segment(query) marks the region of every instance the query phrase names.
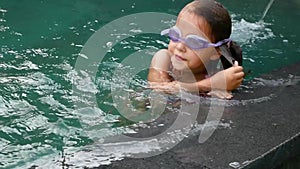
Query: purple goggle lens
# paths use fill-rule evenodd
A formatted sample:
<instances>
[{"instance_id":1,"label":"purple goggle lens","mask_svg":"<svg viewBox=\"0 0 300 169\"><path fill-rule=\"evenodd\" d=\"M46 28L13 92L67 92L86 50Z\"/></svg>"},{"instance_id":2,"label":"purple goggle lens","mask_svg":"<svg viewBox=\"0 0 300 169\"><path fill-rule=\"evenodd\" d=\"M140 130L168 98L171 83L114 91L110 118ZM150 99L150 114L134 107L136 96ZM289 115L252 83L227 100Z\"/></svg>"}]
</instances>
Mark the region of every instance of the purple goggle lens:
<instances>
[{"instance_id":1,"label":"purple goggle lens","mask_svg":"<svg viewBox=\"0 0 300 169\"><path fill-rule=\"evenodd\" d=\"M205 39L199 36L195 35L187 35L185 38L181 37L181 32L179 28L175 26L174 27L162 31L160 35L164 35L168 34L169 38L174 42L183 42L191 49L195 50L199 50L204 48L213 47L218 47L230 41L230 39L225 39L216 43L211 43L209 42Z\"/></svg>"}]
</instances>

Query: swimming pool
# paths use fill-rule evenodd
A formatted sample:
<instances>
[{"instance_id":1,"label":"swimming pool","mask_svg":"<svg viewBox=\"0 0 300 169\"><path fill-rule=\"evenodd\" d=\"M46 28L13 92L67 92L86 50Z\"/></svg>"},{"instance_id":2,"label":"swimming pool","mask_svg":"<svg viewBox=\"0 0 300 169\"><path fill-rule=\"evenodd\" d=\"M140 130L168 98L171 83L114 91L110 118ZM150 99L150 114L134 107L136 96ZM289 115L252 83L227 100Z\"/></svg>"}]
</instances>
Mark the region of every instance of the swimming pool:
<instances>
[{"instance_id":1,"label":"swimming pool","mask_svg":"<svg viewBox=\"0 0 300 169\"><path fill-rule=\"evenodd\" d=\"M144 34L137 29L132 30L138 32L137 36L127 38L112 48L103 59L95 78L86 77L84 72L79 72L74 68L78 57L84 57L79 54L85 43L95 32L112 21L130 14L145 12L162 12L176 15L179 11L188 1L169 0L159 1L144 1L140 0L114 1L70 0L54 1L35 0L29 1L6 0L0 2L0 36L1 40L0 65L1 74L0 87L1 94L0 99L0 148L0 168L24 168L33 165L59 167L65 163L76 166L96 166L100 164L105 164L122 157L122 153L130 150L119 149L119 154L113 154L105 153L112 147L106 147L107 151L99 150L82 155L79 150L86 149L93 145L94 139L99 139L125 132L134 132L125 126L134 124L119 115L111 95L112 87L121 88L123 84L115 83L126 79L126 69L119 63L132 53L145 48L156 50L166 45L166 39L154 34ZM235 0L233 1L221 1L230 11L233 21L233 33L232 38L240 43L244 51L244 59L245 70L252 70L252 73L246 78L250 79L300 60L300 42L298 38L300 33L300 25L295 24L299 17L300 4L298 0L284 1L275 1L268 12L262 23L258 23L269 1L248 0L242 1ZM147 70L141 71L132 85L135 91L131 91L139 108L147 107L145 100L146 96L141 92L145 86ZM88 97L91 93L96 96L98 107L74 94L73 85ZM73 113L79 104L89 105L91 109L86 109L81 112ZM113 77L115 68L122 68L124 77ZM97 123L88 135L83 124L90 124ZM118 32L110 36L116 38L123 35ZM139 127L148 127L144 124L137 123ZM111 47L110 41L106 43L107 47ZM87 115L79 119L77 115ZM139 151L133 148L130 151ZM173 21L169 20L166 25Z\"/></svg>"}]
</instances>

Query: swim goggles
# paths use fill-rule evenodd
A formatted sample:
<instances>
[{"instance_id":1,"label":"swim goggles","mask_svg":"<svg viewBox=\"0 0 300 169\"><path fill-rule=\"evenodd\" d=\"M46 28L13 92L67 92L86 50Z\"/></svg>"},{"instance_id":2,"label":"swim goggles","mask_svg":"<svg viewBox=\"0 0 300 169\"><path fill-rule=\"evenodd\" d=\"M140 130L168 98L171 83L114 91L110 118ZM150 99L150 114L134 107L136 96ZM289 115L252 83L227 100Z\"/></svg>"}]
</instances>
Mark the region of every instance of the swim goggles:
<instances>
[{"instance_id":1,"label":"swim goggles","mask_svg":"<svg viewBox=\"0 0 300 169\"><path fill-rule=\"evenodd\" d=\"M187 35L185 38L181 37L181 32L179 28L175 26L172 27L172 28L164 30L161 33L161 35L165 35L168 34L169 38L174 42L182 42L186 44L190 49L194 50L198 50L210 47L218 47L232 40L228 39L225 39L216 43L211 43L209 42L205 39L197 35Z\"/></svg>"}]
</instances>

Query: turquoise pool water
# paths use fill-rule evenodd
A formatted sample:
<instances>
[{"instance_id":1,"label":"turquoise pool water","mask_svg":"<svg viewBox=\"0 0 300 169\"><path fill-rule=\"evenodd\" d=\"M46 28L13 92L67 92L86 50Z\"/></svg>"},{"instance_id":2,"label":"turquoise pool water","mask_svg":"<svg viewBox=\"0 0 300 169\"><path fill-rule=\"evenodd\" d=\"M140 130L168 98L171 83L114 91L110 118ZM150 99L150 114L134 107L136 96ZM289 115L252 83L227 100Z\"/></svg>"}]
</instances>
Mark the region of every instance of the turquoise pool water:
<instances>
[{"instance_id":1,"label":"turquoise pool water","mask_svg":"<svg viewBox=\"0 0 300 169\"><path fill-rule=\"evenodd\" d=\"M83 155L78 151L90 147L94 141L92 137L83 130L84 124L98 123L98 129L102 132L97 132L97 137L101 138L123 132L132 132L125 126L133 123L121 117L115 108L111 96L111 86L117 86L112 79L114 68L122 66L118 62L130 54L144 48L158 49L164 47L166 40L158 35L150 34L144 34L126 39L112 49L102 61L100 70L95 79L84 78L73 68L84 44L97 30L114 20L126 15L142 12L163 12L176 15L183 6L190 1L168 0L155 0L151 1L135 0L119 1L65 0L58 1L36 0L27 1L11 0L1 0L0 5L0 108L0 168L23 168L35 165L53 168L67 164L77 166L95 166L108 163L119 158L116 154L106 154L101 151L87 152ZM222 2L230 11L233 21L233 33L232 38L240 43L244 52L244 68L253 72L246 78L250 79L300 60L300 42L299 37L300 33L299 16L300 4L299 0L283 1L275 1L268 12L262 23L258 23L269 1L249 0L240 1L236 0ZM86 117L84 123L78 119L78 114L74 113L79 103L90 104L74 94L72 89L74 85L84 92L96 94L99 109L91 104L91 108L80 113L98 112L101 116L96 120L93 115ZM143 71L139 75L134 85L138 92L145 86L147 72ZM144 97L135 92L135 98Z\"/></svg>"}]
</instances>

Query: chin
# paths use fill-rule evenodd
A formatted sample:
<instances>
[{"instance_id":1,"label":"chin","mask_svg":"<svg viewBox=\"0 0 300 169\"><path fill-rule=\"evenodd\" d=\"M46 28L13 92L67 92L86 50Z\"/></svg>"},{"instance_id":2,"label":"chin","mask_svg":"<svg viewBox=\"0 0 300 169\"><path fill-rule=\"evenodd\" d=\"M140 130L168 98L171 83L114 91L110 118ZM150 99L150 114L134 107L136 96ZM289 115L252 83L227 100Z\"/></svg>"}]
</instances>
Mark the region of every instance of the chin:
<instances>
[{"instance_id":1,"label":"chin","mask_svg":"<svg viewBox=\"0 0 300 169\"><path fill-rule=\"evenodd\" d=\"M181 71L189 69L188 68L188 67L184 62L180 61L177 61L174 57L172 58L171 59L172 65L174 69Z\"/></svg>"}]
</instances>

